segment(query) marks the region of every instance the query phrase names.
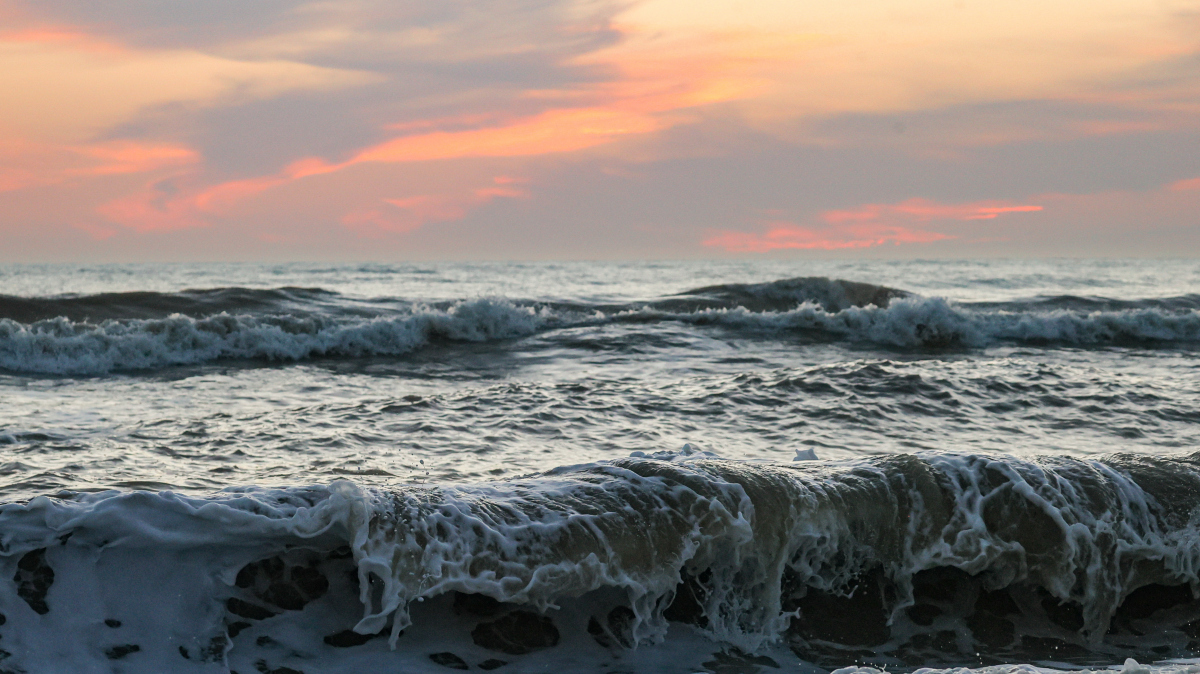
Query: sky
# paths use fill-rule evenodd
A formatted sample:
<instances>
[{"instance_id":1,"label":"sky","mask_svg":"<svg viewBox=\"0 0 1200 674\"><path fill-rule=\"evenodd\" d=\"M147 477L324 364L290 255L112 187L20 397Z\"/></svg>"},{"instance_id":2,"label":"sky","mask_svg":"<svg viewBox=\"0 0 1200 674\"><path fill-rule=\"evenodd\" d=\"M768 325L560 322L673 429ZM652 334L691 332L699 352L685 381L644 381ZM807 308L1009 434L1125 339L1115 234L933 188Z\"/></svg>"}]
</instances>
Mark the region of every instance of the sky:
<instances>
[{"instance_id":1,"label":"sky","mask_svg":"<svg viewBox=\"0 0 1200 674\"><path fill-rule=\"evenodd\" d=\"M0 260L10 262L97 261L768 258L843 257L1200 256L1200 0L851 0L835 3L810 0L392 0L0 0Z\"/></svg>"}]
</instances>

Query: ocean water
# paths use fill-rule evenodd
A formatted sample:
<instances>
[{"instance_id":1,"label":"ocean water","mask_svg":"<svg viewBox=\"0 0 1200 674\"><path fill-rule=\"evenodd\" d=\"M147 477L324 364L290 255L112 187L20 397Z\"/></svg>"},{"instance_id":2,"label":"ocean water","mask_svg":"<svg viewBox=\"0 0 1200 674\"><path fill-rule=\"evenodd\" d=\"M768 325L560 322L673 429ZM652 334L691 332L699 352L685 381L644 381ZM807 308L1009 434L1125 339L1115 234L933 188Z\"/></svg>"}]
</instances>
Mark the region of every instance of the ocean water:
<instances>
[{"instance_id":1,"label":"ocean water","mask_svg":"<svg viewBox=\"0 0 1200 674\"><path fill-rule=\"evenodd\" d=\"M0 266L0 672L540 672L757 672L973 668L999 672L1118 668L1128 673L1200 668L1200 261L1044 260L1038 261L814 261L585 263Z\"/></svg>"}]
</instances>

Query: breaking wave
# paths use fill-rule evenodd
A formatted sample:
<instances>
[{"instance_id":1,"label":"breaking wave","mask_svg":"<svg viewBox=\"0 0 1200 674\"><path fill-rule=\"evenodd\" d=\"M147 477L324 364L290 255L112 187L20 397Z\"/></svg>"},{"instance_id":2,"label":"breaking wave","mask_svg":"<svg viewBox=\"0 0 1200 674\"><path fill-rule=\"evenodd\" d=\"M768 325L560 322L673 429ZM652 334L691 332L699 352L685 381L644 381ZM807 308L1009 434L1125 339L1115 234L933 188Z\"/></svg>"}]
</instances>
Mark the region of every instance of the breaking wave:
<instances>
[{"instance_id":1,"label":"breaking wave","mask_svg":"<svg viewBox=\"0 0 1200 674\"><path fill-rule=\"evenodd\" d=\"M753 330L791 331L826 339L869 343L887 346L924 348L983 347L1005 343L1082 346L1131 345L1151 346L1157 343L1192 343L1200 341L1200 311L1165 311L1158 309L1138 309L1085 312L1063 310L1043 311L981 311L940 298L909 297L892 301L886 306L852 307L834 312L815 305L804 305L786 312L755 313L744 309L695 312L691 314L670 316L669 319L705 324L711 323Z\"/></svg>"},{"instance_id":2,"label":"breaking wave","mask_svg":"<svg viewBox=\"0 0 1200 674\"><path fill-rule=\"evenodd\" d=\"M1004 303L959 303L869 284L819 278L797 278L758 284L732 284L700 288L654 301L613 305L571 301L541 302L486 298L420 306L398 298L353 299L319 289L283 288L275 290L222 289L173 293L126 293L80 297L36 298L0 297L0 368L14 372L90 374L196 364L225 359L291 361L322 357L399 356L438 341L485 342L543 334L552 342L555 330L604 325L635 325L649 333L659 325L711 326L745 335L870 344L890 349L983 348L998 344L1153 347L1200 343L1200 300L1196 296L1132 301L1063 297Z\"/></svg>"},{"instance_id":3,"label":"breaking wave","mask_svg":"<svg viewBox=\"0 0 1200 674\"><path fill-rule=\"evenodd\" d=\"M150 369L228 359L297 360L326 356L352 357L407 354L437 339L475 342L531 335L539 326L539 314L535 309L518 307L504 301L480 300L459 303L445 310L430 309L397 316L357 319L289 315L267 316L219 314L198 318L180 315L152 319L110 320L98 324L74 322L62 317L26 325L0 318L0 367L14 371L66 374L96 374L115 370Z\"/></svg>"},{"instance_id":4,"label":"breaking wave","mask_svg":"<svg viewBox=\"0 0 1200 674\"><path fill-rule=\"evenodd\" d=\"M1101 663L1132 657L1188 657L1200 650L1200 527L1195 494L1200 492L1200 455L1165 457L1115 455L1093 460L941 454L901 455L848 462L749 463L723 460L685 448L684 452L565 467L507 482L363 489L349 482L286 490L237 489L206 500L141 492L38 499L0 507L0 573L13 582L0 584L4 665L14 671L89 671L101 657L126 661L130 671L205 671L202 666L275 672L328 671L407 658L467 669L467 661L536 664L563 643L577 656L614 653L696 634L750 662L771 645L784 645L802 659L826 665L986 664L1017 659ZM79 637L53 645L54 635L69 632Z\"/></svg>"}]
</instances>

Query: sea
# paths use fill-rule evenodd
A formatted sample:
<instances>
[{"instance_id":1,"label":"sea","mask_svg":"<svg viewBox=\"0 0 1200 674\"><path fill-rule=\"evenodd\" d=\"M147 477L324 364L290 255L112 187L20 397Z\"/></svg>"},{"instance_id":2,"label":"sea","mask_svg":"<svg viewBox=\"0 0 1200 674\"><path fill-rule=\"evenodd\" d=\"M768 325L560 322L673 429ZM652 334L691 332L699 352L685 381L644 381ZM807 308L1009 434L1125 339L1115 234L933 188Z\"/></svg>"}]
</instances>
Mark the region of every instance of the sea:
<instances>
[{"instance_id":1,"label":"sea","mask_svg":"<svg viewBox=\"0 0 1200 674\"><path fill-rule=\"evenodd\" d=\"M1127 674L1200 670L1200 260L792 260L755 261L0 265L0 673L139 673L336 674L464 671L692 674L860 673L966 670L992 673L1118 670Z\"/></svg>"}]
</instances>

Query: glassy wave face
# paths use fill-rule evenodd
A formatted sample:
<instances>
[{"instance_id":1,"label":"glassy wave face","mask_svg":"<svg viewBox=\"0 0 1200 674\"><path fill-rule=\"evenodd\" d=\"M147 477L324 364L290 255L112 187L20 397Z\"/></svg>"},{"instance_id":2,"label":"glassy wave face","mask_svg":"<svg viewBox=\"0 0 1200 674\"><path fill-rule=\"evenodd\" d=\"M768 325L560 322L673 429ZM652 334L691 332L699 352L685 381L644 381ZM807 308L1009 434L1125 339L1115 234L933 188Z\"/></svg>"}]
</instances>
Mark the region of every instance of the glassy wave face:
<instances>
[{"instance_id":1,"label":"glassy wave face","mask_svg":"<svg viewBox=\"0 0 1200 674\"><path fill-rule=\"evenodd\" d=\"M820 672L854 665L889 671L935 668L1187 670L1200 653L1200 360L1200 264L1189 261L798 262L599 264L0 266L0 672L258 672L278 674L375 671Z\"/></svg>"}]
</instances>

